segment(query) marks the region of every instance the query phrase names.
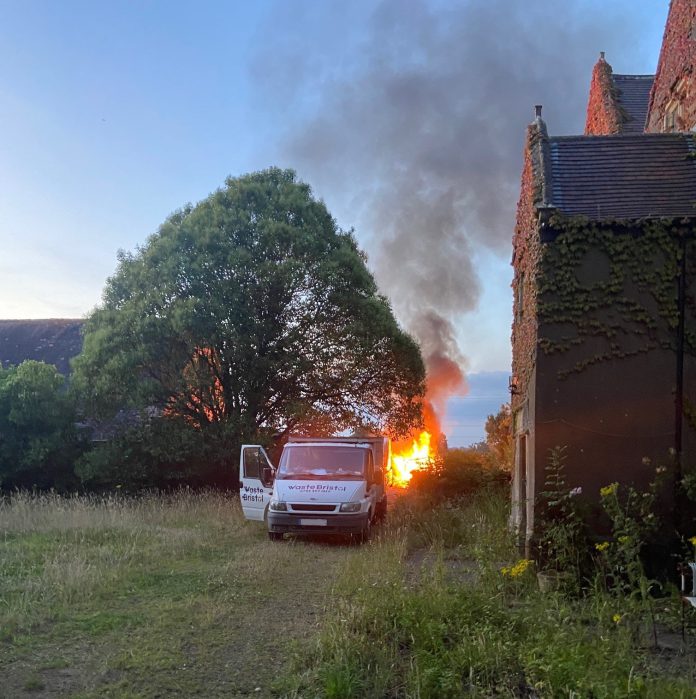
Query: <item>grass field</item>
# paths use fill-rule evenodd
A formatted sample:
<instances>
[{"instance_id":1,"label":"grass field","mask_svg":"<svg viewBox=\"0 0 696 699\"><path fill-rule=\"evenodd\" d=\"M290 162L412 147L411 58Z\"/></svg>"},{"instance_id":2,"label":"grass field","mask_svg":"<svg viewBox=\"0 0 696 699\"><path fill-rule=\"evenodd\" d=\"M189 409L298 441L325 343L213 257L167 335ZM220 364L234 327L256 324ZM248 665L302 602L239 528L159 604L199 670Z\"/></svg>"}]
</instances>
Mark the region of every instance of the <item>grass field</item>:
<instances>
[{"instance_id":1,"label":"grass field","mask_svg":"<svg viewBox=\"0 0 696 699\"><path fill-rule=\"evenodd\" d=\"M367 546L353 546L344 541L267 541L263 525L243 522L236 497L183 491L169 496L96 498L19 495L0 503L0 696L13 697L249 697L488 697L692 697L696 695L692 645L652 648L629 600L616 599L599 590L580 599L558 593L540 594L530 570L513 578L499 571L516 560L506 528L505 499L490 494L463 505L422 506L415 497L401 497L385 526L378 528ZM672 599L659 602L664 634L677 617Z\"/></svg>"},{"instance_id":2,"label":"grass field","mask_svg":"<svg viewBox=\"0 0 696 699\"><path fill-rule=\"evenodd\" d=\"M268 541L262 524L244 522L236 497L218 494L181 492L172 496L154 496L137 499L84 497L71 498L18 496L0 506L0 674L0 695L10 697L50 695L79 696L268 696L294 645L315 634L340 564L362 554L358 548L335 544Z\"/></svg>"}]
</instances>

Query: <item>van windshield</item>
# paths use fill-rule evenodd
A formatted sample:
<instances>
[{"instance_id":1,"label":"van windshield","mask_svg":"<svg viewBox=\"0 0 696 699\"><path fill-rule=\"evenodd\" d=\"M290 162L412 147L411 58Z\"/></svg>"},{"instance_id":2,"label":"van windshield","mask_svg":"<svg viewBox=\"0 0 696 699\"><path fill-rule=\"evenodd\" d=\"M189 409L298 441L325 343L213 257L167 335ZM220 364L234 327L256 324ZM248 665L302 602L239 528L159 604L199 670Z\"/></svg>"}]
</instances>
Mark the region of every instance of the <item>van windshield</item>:
<instances>
[{"instance_id":1,"label":"van windshield","mask_svg":"<svg viewBox=\"0 0 696 699\"><path fill-rule=\"evenodd\" d=\"M364 480L369 449L353 447L313 446L289 446L283 450L276 478L292 480L314 480L318 479L335 480Z\"/></svg>"}]
</instances>

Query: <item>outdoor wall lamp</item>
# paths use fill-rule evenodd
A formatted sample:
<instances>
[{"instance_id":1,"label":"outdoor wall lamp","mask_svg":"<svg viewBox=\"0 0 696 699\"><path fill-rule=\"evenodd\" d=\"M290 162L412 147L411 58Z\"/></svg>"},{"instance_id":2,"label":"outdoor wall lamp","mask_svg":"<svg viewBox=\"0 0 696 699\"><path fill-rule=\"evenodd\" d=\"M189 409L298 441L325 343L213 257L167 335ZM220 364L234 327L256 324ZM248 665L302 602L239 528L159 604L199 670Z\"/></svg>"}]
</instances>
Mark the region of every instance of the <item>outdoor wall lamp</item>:
<instances>
[{"instance_id":1,"label":"outdoor wall lamp","mask_svg":"<svg viewBox=\"0 0 696 699\"><path fill-rule=\"evenodd\" d=\"M508 387L511 395L519 395L520 393L517 377L513 375L509 377L509 383Z\"/></svg>"}]
</instances>

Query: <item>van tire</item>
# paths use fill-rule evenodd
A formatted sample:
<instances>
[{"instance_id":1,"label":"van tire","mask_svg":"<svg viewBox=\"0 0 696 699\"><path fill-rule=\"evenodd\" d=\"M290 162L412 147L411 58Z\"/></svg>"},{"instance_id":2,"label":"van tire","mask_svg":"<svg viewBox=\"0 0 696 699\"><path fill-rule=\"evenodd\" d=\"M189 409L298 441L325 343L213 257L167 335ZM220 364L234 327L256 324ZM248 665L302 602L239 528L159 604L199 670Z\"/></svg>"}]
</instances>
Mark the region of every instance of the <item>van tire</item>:
<instances>
[{"instance_id":1,"label":"van tire","mask_svg":"<svg viewBox=\"0 0 696 699\"><path fill-rule=\"evenodd\" d=\"M373 518L372 513L369 513L365 525L359 534L358 539L359 543L364 544L368 542L370 537L372 521Z\"/></svg>"},{"instance_id":2,"label":"van tire","mask_svg":"<svg viewBox=\"0 0 696 699\"><path fill-rule=\"evenodd\" d=\"M282 532L278 532L268 531L268 536L271 541L279 541L283 539L283 534Z\"/></svg>"}]
</instances>

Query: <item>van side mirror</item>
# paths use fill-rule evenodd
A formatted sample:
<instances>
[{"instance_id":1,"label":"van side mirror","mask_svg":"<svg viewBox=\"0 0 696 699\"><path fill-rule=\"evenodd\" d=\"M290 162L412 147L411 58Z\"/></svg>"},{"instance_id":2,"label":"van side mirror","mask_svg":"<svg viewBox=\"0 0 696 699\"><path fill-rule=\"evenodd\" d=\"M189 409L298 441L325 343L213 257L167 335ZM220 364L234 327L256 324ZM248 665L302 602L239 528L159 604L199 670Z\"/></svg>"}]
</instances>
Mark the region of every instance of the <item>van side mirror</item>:
<instances>
[{"instance_id":1,"label":"van side mirror","mask_svg":"<svg viewBox=\"0 0 696 699\"><path fill-rule=\"evenodd\" d=\"M272 483L274 479L274 472L272 468L267 466L262 469L262 475L261 480L264 485L268 485Z\"/></svg>"}]
</instances>

